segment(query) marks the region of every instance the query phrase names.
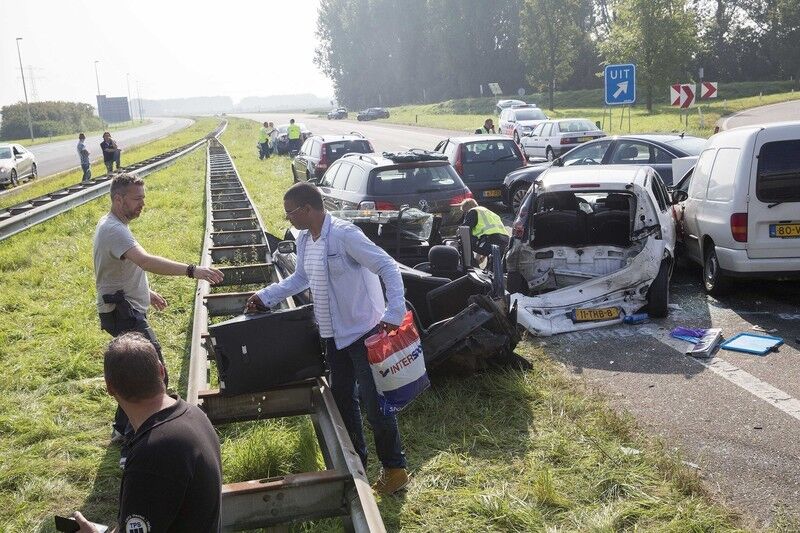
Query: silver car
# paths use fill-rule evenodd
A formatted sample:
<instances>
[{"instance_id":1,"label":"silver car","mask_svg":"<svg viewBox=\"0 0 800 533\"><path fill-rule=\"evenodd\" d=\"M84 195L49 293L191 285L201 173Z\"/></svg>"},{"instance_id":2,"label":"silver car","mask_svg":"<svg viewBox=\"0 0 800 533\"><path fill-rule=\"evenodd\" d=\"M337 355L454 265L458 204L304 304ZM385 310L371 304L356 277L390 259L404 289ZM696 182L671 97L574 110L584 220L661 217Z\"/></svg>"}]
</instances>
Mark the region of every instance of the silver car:
<instances>
[{"instance_id":1,"label":"silver car","mask_svg":"<svg viewBox=\"0 0 800 533\"><path fill-rule=\"evenodd\" d=\"M548 120L537 125L531 132L524 134L521 138L520 143L527 157L546 158L549 162L582 143L606 136L607 135L588 119L580 118L569 118L571 119Z\"/></svg>"},{"instance_id":2,"label":"silver car","mask_svg":"<svg viewBox=\"0 0 800 533\"><path fill-rule=\"evenodd\" d=\"M0 144L0 185L9 186L14 186L18 185L19 181L26 178L34 179L37 175L37 168L34 154L27 150L19 144Z\"/></svg>"}]
</instances>

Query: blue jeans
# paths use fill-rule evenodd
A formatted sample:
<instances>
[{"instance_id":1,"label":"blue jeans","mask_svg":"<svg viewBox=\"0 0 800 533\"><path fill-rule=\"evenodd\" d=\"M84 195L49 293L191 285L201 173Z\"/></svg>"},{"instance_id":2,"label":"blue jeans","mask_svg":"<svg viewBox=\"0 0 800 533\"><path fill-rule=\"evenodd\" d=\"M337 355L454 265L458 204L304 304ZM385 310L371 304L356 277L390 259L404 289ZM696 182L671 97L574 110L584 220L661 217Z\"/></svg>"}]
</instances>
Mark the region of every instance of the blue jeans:
<instances>
[{"instance_id":1,"label":"blue jeans","mask_svg":"<svg viewBox=\"0 0 800 533\"><path fill-rule=\"evenodd\" d=\"M403 452L395 414L383 415L378 408L378 395L367 357L367 349L364 343L365 339L377 331L377 327L350 345L342 349L337 349L332 338L324 339L326 344L326 357L330 370L331 387L333 396L349 435L365 469L367 465L367 453L360 410L360 403L364 405L368 421L373 431L377 455L384 468L406 468L406 460Z\"/></svg>"},{"instance_id":2,"label":"blue jeans","mask_svg":"<svg viewBox=\"0 0 800 533\"><path fill-rule=\"evenodd\" d=\"M88 163L82 163L81 166L83 173L82 181L87 181L91 180L91 175L90 164Z\"/></svg>"}]
</instances>

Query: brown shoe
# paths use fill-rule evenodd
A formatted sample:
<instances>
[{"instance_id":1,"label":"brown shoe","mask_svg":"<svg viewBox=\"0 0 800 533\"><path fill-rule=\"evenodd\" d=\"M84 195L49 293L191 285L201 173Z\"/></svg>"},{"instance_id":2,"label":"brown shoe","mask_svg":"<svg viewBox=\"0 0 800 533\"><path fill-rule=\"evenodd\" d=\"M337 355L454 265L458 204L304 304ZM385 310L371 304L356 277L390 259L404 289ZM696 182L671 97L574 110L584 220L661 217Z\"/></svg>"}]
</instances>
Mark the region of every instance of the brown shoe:
<instances>
[{"instance_id":1,"label":"brown shoe","mask_svg":"<svg viewBox=\"0 0 800 533\"><path fill-rule=\"evenodd\" d=\"M405 488L408 484L410 479L405 468L387 468L382 470L379 479L372 485L372 489L381 494L387 495L391 495Z\"/></svg>"}]
</instances>

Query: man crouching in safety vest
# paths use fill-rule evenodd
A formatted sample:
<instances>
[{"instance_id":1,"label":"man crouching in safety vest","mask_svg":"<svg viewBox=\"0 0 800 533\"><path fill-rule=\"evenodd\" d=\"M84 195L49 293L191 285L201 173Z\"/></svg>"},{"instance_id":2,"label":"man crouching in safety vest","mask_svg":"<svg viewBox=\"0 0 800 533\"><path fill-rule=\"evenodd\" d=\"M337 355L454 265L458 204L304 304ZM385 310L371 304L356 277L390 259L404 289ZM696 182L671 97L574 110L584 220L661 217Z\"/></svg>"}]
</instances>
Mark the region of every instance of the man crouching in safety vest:
<instances>
[{"instance_id":1,"label":"man crouching in safety vest","mask_svg":"<svg viewBox=\"0 0 800 533\"><path fill-rule=\"evenodd\" d=\"M477 255L476 263L481 264L483 260L491 255L491 245L498 245L501 255L506 252L510 239L500 216L485 207L479 206L475 200L470 198L463 201L459 204L464 216L464 225L471 227L471 249Z\"/></svg>"}]
</instances>

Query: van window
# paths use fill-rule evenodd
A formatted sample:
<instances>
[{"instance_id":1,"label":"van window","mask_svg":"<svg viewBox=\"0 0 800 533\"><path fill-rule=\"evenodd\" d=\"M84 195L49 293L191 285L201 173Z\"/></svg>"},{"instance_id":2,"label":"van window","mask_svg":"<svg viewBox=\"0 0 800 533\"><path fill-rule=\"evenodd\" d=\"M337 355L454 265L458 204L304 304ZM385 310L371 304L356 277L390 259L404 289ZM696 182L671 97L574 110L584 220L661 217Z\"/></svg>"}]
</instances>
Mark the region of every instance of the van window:
<instances>
[{"instance_id":1,"label":"van window","mask_svg":"<svg viewBox=\"0 0 800 533\"><path fill-rule=\"evenodd\" d=\"M713 166L716 153L715 149L710 149L703 152L698 161L695 167L689 190L689 197L695 199L705 199L710 174Z\"/></svg>"},{"instance_id":2,"label":"van window","mask_svg":"<svg viewBox=\"0 0 800 533\"><path fill-rule=\"evenodd\" d=\"M362 169L354 165L349 175L345 188L347 191L356 192L365 192L366 172Z\"/></svg>"},{"instance_id":3,"label":"van window","mask_svg":"<svg viewBox=\"0 0 800 533\"><path fill-rule=\"evenodd\" d=\"M707 200L718 201L729 201L733 195L733 185L740 157L740 149L736 148L722 148L718 150L708 184L707 195Z\"/></svg>"},{"instance_id":4,"label":"van window","mask_svg":"<svg viewBox=\"0 0 800 533\"><path fill-rule=\"evenodd\" d=\"M331 187L333 181L338 171L342 165L341 163L336 163L338 164L331 165L324 175L320 186Z\"/></svg>"},{"instance_id":5,"label":"van window","mask_svg":"<svg viewBox=\"0 0 800 533\"><path fill-rule=\"evenodd\" d=\"M756 186L756 195L759 201L770 203L779 202L800 202L800 140L788 140L768 143L764 144L760 150Z\"/></svg>"},{"instance_id":6,"label":"van window","mask_svg":"<svg viewBox=\"0 0 800 533\"><path fill-rule=\"evenodd\" d=\"M337 189L344 189L349 174L353 167L353 165L347 164L342 164L339 170L333 180L331 187Z\"/></svg>"}]
</instances>

